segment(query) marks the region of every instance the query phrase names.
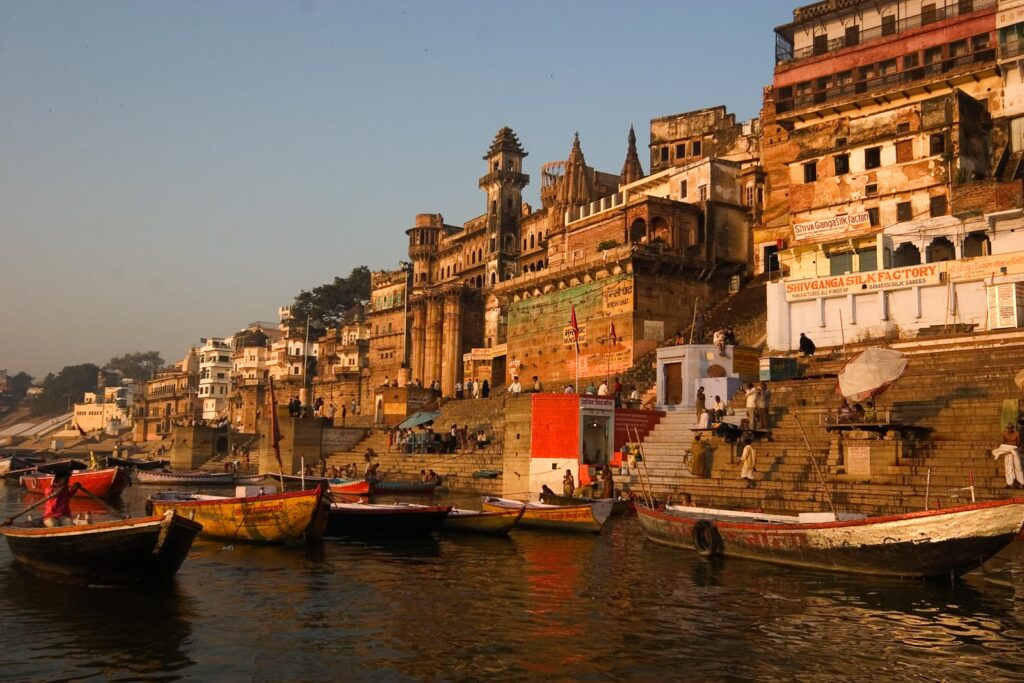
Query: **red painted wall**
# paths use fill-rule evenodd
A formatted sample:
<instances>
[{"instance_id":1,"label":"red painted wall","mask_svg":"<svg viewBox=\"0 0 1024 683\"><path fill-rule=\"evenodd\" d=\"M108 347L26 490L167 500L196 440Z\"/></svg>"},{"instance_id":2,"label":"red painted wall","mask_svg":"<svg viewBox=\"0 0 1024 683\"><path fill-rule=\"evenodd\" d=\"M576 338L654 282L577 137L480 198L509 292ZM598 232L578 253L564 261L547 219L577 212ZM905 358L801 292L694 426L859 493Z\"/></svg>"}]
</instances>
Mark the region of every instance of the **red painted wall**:
<instances>
[{"instance_id":1,"label":"red painted wall","mask_svg":"<svg viewBox=\"0 0 1024 683\"><path fill-rule=\"evenodd\" d=\"M617 458L622 445L636 440L635 436L638 431L641 441L656 426L665 415L664 411L620 409L616 409L615 416L614 449L615 447Z\"/></svg>"},{"instance_id":2,"label":"red painted wall","mask_svg":"<svg viewBox=\"0 0 1024 683\"><path fill-rule=\"evenodd\" d=\"M531 456L535 458L579 458L579 397L575 394L545 394L531 394L532 412Z\"/></svg>"}]
</instances>

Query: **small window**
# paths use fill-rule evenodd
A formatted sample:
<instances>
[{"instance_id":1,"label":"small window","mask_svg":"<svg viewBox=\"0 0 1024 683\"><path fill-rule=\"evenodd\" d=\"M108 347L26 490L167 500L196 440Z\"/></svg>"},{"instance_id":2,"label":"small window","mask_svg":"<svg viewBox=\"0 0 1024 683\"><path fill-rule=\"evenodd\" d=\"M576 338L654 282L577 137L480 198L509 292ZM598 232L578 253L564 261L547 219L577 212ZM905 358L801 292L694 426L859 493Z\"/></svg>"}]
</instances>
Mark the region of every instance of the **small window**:
<instances>
[{"instance_id":1,"label":"small window","mask_svg":"<svg viewBox=\"0 0 1024 683\"><path fill-rule=\"evenodd\" d=\"M904 134L909 132L910 126L909 122L901 122L897 124L896 130L897 134Z\"/></svg>"},{"instance_id":2,"label":"small window","mask_svg":"<svg viewBox=\"0 0 1024 683\"><path fill-rule=\"evenodd\" d=\"M990 46L990 39L988 34L980 34L971 38L972 51L976 52L988 49Z\"/></svg>"},{"instance_id":3,"label":"small window","mask_svg":"<svg viewBox=\"0 0 1024 683\"><path fill-rule=\"evenodd\" d=\"M881 22L881 34L884 36L896 34L896 17L893 13L882 17Z\"/></svg>"},{"instance_id":4,"label":"small window","mask_svg":"<svg viewBox=\"0 0 1024 683\"><path fill-rule=\"evenodd\" d=\"M967 40L959 40L950 44L950 56L955 57L967 54L968 51Z\"/></svg>"},{"instance_id":5,"label":"small window","mask_svg":"<svg viewBox=\"0 0 1024 683\"><path fill-rule=\"evenodd\" d=\"M897 204L897 222L904 222L912 219L912 211L911 202L901 202Z\"/></svg>"},{"instance_id":6,"label":"small window","mask_svg":"<svg viewBox=\"0 0 1024 683\"><path fill-rule=\"evenodd\" d=\"M930 48L925 50L924 55L924 64L929 65L941 61L942 57L942 46Z\"/></svg>"},{"instance_id":7,"label":"small window","mask_svg":"<svg viewBox=\"0 0 1024 683\"><path fill-rule=\"evenodd\" d=\"M851 46L858 45L859 43L860 30L858 25L847 26L845 34L844 46Z\"/></svg>"},{"instance_id":8,"label":"small window","mask_svg":"<svg viewBox=\"0 0 1024 683\"><path fill-rule=\"evenodd\" d=\"M699 201L706 201L708 197L708 192L707 185L699 185Z\"/></svg>"},{"instance_id":9,"label":"small window","mask_svg":"<svg viewBox=\"0 0 1024 683\"><path fill-rule=\"evenodd\" d=\"M680 195L681 199L685 199L687 195L687 180L681 180L680 183Z\"/></svg>"},{"instance_id":10,"label":"small window","mask_svg":"<svg viewBox=\"0 0 1024 683\"><path fill-rule=\"evenodd\" d=\"M947 212L947 201L945 195L939 195L930 198L930 216L933 217L944 216Z\"/></svg>"},{"instance_id":11,"label":"small window","mask_svg":"<svg viewBox=\"0 0 1024 683\"><path fill-rule=\"evenodd\" d=\"M865 196L877 196L878 192L877 184L873 183L865 185Z\"/></svg>"},{"instance_id":12,"label":"small window","mask_svg":"<svg viewBox=\"0 0 1024 683\"><path fill-rule=\"evenodd\" d=\"M677 160L686 156L686 147L685 143L676 144L675 153Z\"/></svg>"},{"instance_id":13,"label":"small window","mask_svg":"<svg viewBox=\"0 0 1024 683\"><path fill-rule=\"evenodd\" d=\"M974 6L973 0L958 0L958 14L962 15L970 13L974 11Z\"/></svg>"},{"instance_id":14,"label":"small window","mask_svg":"<svg viewBox=\"0 0 1024 683\"><path fill-rule=\"evenodd\" d=\"M930 155L941 155L945 153L945 136L941 133L939 133L930 135L929 140L929 151Z\"/></svg>"},{"instance_id":15,"label":"small window","mask_svg":"<svg viewBox=\"0 0 1024 683\"><path fill-rule=\"evenodd\" d=\"M702 145L700 140L696 140L691 142L691 156L700 156L701 154Z\"/></svg>"},{"instance_id":16,"label":"small window","mask_svg":"<svg viewBox=\"0 0 1024 683\"><path fill-rule=\"evenodd\" d=\"M897 71L897 63L896 59L891 59L880 62L878 66L878 73L883 76L893 74Z\"/></svg>"},{"instance_id":17,"label":"small window","mask_svg":"<svg viewBox=\"0 0 1024 683\"><path fill-rule=\"evenodd\" d=\"M903 68L907 70L915 68L919 66L920 60L919 54L915 52L904 56L903 59Z\"/></svg>"},{"instance_id":18,"label":"small window","mask_svg":"<svg viewBox=\"0 0 1024 683\"><path fill-rule=\"evenodd\" d=\"M849 172L849 154L841 154L833 157L834 161L834 167L835 175L843 175Z\"/></svg>"},{"instance_id":19,"label":"small window","mask_svg":"<svg viewBox=\"0 0 1024 683\"><path fill-rule=\"evenodd\" d=\"M936 11L936 5L933 3L931 4L922 5L921 10L921 26L933 23L937 20Z\"/></svg>"},{"instance_id":20,"label":"small window","mask_svg":"<svg viewBox=\"0 0 1024 683\"><path fill-rule=\"evenodd\" d=\"M668 161L669 157L669 148L666 146L660 148L660 161Z\"/></svg>"},{"instance_id":21,"label":"small window","mask_svg":"<svg viewBox=\"0 0 1024 683\"><path fill-rule=\"evenodd\" d=\"M847 252L843 253L833 254L828 256L830 272L829 275L843 275L841 274L852 272L853 268L852 252Z\"/></svg>"},{"instance_id":22,"label":"small window","mask_svg":"<svg viewBox=\"0 0 1024 683\"><path fill-rule=\"evenodd\" d=\"M858 272L868 272L877 270L877 253L876 248L874 246L864 249L860 249L857 251L858 259Z\"/></svg>"},{"instance_id":23,"label":"small window","mask_svg":"<svg viewBox=\"0 0 1024 683\"><path fill-rule=\"evenodd\" d=\"M865 169L871 169L881 167L881 147L873 147L865 150Z\"/></svg>"},{"instance_id":24,"label":"small window","mask_svg":"<svg viewBox=\"0 0 1024 683\"><path fill-rule=\"evenodd\" d=\"M908 162L913 160L912 144L912 140L908 139L896 142L895 146L896 150L896 162L901 163Z\"/></svg>"},{"instance_id":25,"label":"small window","mask_svg":"<svg viewBox=\"0 0 1024 683\"><path fill-rule=\"evenodd\" d=\"M871 207L867 209L871 227L875 227L879 226L879 211L878 207Z\"/></svg>"},{"instance_id":26,"label":"small window","mask_svg":"<svg viewBox=\"0 0 1024 683\"><path fill-rule=\"evenodd\" d=\"M835 139L835 145L836 149L842 148L846 146L847 142L847 138L843 137L839 137Z\"/></svg>"},{"instance_id":27,"label":"small window","mask_svg":"<svg viewBox=\"0 0 1024 683\"><path fill-rule=\"evenodd\" d=\"M813 55L819 55L827 52L828 42L827 34L820 34L813 37L812 51Z\"/></svg>"},{"instance_id":28,"label":"small window","mask_svg":"<svg viewBox=\"0 0 1024 683\"><path fill-rule=\"evenodd\" d=\"M810 183L816 181L817 177L816 172L816 162L808 162L803 165L803 171L804 183Z\"/></svg>"}]
</instances>

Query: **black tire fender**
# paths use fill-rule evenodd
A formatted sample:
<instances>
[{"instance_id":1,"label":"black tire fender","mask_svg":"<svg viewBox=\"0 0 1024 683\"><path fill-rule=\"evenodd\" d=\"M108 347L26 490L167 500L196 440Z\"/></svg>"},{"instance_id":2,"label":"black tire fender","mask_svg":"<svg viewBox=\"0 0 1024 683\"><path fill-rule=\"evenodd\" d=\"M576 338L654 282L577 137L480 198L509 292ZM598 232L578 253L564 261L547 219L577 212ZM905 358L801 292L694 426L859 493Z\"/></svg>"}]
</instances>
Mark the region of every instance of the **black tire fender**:
<instances>
[{"instance_id":1,"label":"black tire fender","mask_svg":"<svg viewBox=\"0 0 1024 683\"><path fill-rule=\"evenodd\" d=\"M700 520L695 523L692 532L692 539L694 547L699 554L705 557L710 557L720 554L722 549L722 541L721 536L715 524L708 520Z\"/></svg>"}]
</instances>

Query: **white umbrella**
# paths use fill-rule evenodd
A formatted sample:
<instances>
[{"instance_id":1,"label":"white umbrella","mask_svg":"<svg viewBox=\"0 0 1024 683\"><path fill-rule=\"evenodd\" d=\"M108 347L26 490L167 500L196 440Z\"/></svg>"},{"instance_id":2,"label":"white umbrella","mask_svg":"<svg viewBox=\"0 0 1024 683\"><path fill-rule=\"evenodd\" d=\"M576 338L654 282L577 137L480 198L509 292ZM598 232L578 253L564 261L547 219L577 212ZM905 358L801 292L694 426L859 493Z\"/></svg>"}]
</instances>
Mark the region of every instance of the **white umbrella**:
<instances>
[{"instance_id":1,"label":"white umbrella","mask_svg":"<svg viewBox=\"0 0 1024 683\"><path fill-rule=\"evenodd\" d=\"M855 357L845 365L838 375L840 393L851 403L860 403L882 392L903 375L908 365L907 357L895 350L873 347L867 349Z\"/></svg>"}]
</instances>

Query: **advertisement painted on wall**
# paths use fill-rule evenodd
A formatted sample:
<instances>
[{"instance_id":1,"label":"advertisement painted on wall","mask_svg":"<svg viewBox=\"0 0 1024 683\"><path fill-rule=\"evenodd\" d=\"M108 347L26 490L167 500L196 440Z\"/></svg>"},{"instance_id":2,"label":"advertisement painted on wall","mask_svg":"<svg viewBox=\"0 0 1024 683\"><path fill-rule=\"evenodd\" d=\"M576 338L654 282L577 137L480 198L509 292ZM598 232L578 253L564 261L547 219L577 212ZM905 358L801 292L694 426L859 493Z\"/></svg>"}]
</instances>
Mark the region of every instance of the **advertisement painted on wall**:
<instances>
[{"instance_id":1,"label":"advertisement painted on wall","mask_svg":"<svg viewBox=\"0 0 1024 683\"><path fill-rule=\"evenodd\" d=\"M882 230L872 226L869 214L865 212L858 212L849 214L835 215L811 221L792 224L793 238L791 245L816 243L841 238L850 238L864 235Z\"/></svg>"},{"instance_id":2,"label":"advertisement painted on wall","mask_svg":"<svg viewBox=\"0 0 1024 683\"><path fill-rule=\"evenodd\" d=\"M1013 252L1011 253L978 257L944 262L949 278L955 282L974 281L1006 275L1016 275L1024 273L1024 252Z\"/></svg>"},{"instance_id":3,"label":"advertisement painted on wall","mask_svg":"<svg viewBox=\"0 0 1024 683\"><path fill-rule=\"evenodd\" d=\"M941 282L942 268L940 262L878 271L852 273L836 276L794 281L785 284L785 294L787 302L819 298L828 298L921 286L937 285Z\"/></svg>"}]
</instances>

